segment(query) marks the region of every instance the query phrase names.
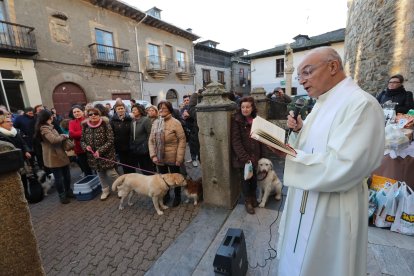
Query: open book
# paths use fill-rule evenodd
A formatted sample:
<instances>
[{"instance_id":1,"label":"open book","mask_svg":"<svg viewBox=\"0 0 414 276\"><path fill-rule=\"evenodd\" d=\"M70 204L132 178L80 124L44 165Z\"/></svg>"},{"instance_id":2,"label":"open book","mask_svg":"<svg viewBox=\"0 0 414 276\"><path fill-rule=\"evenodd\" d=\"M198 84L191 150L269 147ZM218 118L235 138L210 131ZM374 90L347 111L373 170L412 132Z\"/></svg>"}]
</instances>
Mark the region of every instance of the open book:
<instances>
[{"instance_id":1,"label":"open book","mask_svg":"<svg viewBox=\"0 0 414 276\"><path fill-rule=\"evenodd\" d=\"M254 139L258 140L258 141L276 149L295 157L296 156L296 152L293 148L288 145L284 143L285 139L286 131L280 127L264 119L259 116L256 116L253 121L250 136Z\"/></svg>"}]
</instances>

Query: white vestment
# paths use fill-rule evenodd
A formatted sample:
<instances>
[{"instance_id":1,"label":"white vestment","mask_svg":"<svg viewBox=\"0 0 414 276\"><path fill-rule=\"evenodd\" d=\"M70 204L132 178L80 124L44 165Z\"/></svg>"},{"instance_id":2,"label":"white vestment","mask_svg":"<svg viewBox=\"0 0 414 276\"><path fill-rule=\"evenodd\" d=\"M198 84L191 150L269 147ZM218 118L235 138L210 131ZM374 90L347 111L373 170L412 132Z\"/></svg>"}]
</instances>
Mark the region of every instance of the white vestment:
<instances>
[{"instance_id":1,"label":"white vestment","mask_svg":"<svg viewBox=\"0 0 414 276\"><path fill-rule=\"evenodd\" d=\"M353 275L366 275L368 223L368 198L367 187L362 180L380 165L384 151L384 118L382 110L375 98L358 87L350 78L346 78L332 89L319 97L313 110L308 116L300 133L291 137L290 143L298 152L296 157L286 156L284 184L289 187L287 199L279 229L278 255L280 259L279 275ZM302 190L307 190L314 195L310 201L306 215L311 215L310 220L302 219L300 235L303 239L298 239L297 251L293 253L292 234L295 238L298 231L297 227L292 227L293 221L300 217L299 206L302 196ZM323 122L321 118L330 116L329 123ZM332 104L334 116L327 111ZM315 139L320 132L320 140Z\"/></svg>"}]
</instances>

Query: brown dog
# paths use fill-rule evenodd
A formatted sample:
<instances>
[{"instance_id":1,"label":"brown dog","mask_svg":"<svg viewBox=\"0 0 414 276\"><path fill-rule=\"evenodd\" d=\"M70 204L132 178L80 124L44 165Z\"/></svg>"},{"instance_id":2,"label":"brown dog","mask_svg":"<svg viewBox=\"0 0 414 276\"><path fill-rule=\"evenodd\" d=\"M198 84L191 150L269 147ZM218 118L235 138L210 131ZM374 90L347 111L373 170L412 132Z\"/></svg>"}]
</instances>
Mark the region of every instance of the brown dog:
<instances>
[{"instance_id":1,"label":"brown dog","mask_svg":"<svg viewBox=\"0 0 414 276\"><path fill-rule=\"evenodd\" d=\"M203 195L202 180L201 178L200 178L195 181L191 179L188 179L187 181L187 185L184 189L184 192L187 197L186 203L189 203L191 197L194 201L194 205L196 205L198 204L198 200L201 200Z\"/></svg>"},{"instance_id":2,"label":"brown dog","mask_svg":"<svg viewBox=\"0 0 414 276\"><path fill-rule=\"evenodd\" d=\"M125 174L117 178L112 185L112 190L115 191L118 189L118 195L121 199L120 201L119 210L123 210L123 201L129 193L128 206L134 205L131 200L134 191L139 194L145 195L151 197L158 215L162 215L164 213L159 208L165 209L169 208L163 204L163 198L170 188L187 185L186 179L182 175L177 173L167 174L159 174L147 176L145 175L135 173Z\"/></svg>"}]
</instances>

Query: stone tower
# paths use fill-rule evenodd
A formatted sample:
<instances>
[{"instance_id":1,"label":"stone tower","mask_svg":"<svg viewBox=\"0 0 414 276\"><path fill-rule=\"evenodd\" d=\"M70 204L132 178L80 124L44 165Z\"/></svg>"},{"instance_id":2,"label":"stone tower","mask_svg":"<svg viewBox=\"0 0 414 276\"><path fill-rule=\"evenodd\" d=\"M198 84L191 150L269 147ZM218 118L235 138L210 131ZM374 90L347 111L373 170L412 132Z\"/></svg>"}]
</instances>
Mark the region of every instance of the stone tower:
<instances>
[{"instance_id":1,"label":"stone tower","mask_svg":"<svg viewBox=\"0 0 414 276\"><path fill-rule=\"evenodd\" d=\"M391 1L383 0L348 0L348 17L346 30L345 47L345 59L344 57L345 68L348 73L365 91L375 94L379 92L385 88L389 77L394 74L401 73L405 78L404 86L407 90L414 91L414 12L414 1L406 0Z\"/></svg>"}]
</instances>

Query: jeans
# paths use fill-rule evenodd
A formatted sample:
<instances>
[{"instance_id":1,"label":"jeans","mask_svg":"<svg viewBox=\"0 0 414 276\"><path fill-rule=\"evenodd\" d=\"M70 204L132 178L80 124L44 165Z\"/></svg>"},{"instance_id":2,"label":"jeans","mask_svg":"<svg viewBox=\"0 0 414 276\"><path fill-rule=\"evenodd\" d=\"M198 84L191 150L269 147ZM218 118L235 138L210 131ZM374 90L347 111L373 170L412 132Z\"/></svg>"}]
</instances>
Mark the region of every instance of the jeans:
<instances>
[{"instance_id":1,"label":"jeans","mask_svg":"<svg viewBox=\"0 0 414 276\"><path fill-rule=\"evenodd\" d=\"M67 194L71 189L70 185L71 181L70 168L68 164L67 166L56 168L50 168L54 176L55 180L55 185L58 192L60 198L65 198Z\"/></svg>"},{"instance_id":2,"label":"jeans","mask_svg":"<svg viewBox=\"0 0 414 276\"><path fill-rule=\"evenodd\" d=\"M85 175L85 176L93 174L91 169L87 161L87 154L85 153L80 153L82 154L78 154L77 157L78 164L81 170Z\"/></svg>"},{"instance_id":3,"label":"jeans","mask_svg":"<svg viewBox=\"0 0 414 276\"><path fill-rule=\"evenodd\" d=\"M241 186L243 195L245 198L248 197L256 197L257 182L257 178L256 169L254 166L253 171L253 175L250 179L246 180L244 180L244 168L241 168L239 172L240 172L241 182Z\"/></svg>"}]
</instances>

